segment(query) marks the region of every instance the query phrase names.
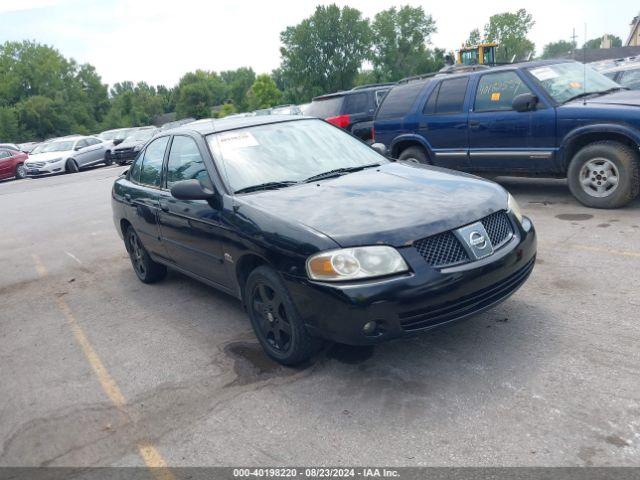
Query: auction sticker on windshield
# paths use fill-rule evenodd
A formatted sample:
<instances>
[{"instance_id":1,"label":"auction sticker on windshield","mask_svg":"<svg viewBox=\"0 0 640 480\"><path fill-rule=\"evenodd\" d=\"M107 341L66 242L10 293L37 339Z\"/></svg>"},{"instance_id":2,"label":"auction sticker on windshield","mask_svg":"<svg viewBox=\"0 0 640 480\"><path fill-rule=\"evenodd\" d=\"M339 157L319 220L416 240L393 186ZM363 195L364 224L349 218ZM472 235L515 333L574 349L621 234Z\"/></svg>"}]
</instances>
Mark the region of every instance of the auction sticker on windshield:
<instances>
[{"instance_id":1,"label":"auction sticker on windshield","mask_svg":"<svg viewBox=\"0 0 640 480\"><path fill-rule=\"evenodd\" d=\"M233 132L221 133L218 137L221 146L226 148L237 149L251 147L260 145L255 138L250 132L239 132L231 131Z\"/></svg>"},{"instance_id":2,"label":"auction sticker on windshield","mask_svg":"<svg viewBox=\"0 0 640 480\"><path fill-rule=\"evenodd\" d=\"M535 76L538 80L543 81L555 78L559 76L558 72L549 67L541 67L530 70L531 74Z\"/></svg>"}]
</instances>

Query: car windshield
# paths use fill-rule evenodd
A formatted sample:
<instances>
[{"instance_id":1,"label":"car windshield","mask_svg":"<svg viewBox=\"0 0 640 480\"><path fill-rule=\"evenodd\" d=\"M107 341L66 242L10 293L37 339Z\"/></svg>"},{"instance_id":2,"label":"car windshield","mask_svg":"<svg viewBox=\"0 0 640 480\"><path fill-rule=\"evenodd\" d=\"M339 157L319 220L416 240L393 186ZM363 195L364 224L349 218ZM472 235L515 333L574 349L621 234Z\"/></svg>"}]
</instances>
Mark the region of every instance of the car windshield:
<instances>
[{"instance_id":1,"label":"car windshield","mask_svg":"<svg viewBox=\"0 0 640 480\"><path fill-rule=\"evenodd\" d=\"M37 153L58 152L64 151L68 151L73 149L74 141L57 141L55 142L51 142L43 145L41 149L39 149Z\"/></svg>"},{"instance_id":2,"label":"car windshield","mask_svg":"<svg viewBox=\"0 0 640 480\"><path fill-rule=\"evenodd\" d=\"M116 136L118 132L119 131L112 130L114 131L109 131L101 133L99 136L101 138L107 141L112 140L117 137Z\"/></svg>"},{"instance_id":3,"label":"car windshield","mask_svg":"<svg viewBox=\"0 0 640 480\"><path fill-rule=\"evenodd\" d=\"M155 134L155 130L149 129L145 130L141 130L133 132L133 134L129 135L125 140L125 142L134 141L145 141L149 139Z\"/></svg>"},{"instance_id":4,"label":"car windshield","mask_svg":"<svg viewBox=\"0 0 640 480\"><path fill-rule=\"evenodd\" d=\"M277 182L300 182L317 175L339 169L351 169L387 163L385 158L363 143L341 130L322 121L311 119L264 125L212 134L208 136L208 141L216 158L220 161L221 167L232 190L236 191L259 185Z\"/></svg>"},{"instance_id":5,"label":"car windshield","mask_svg":"<svg viewBox=\"0 0 640 480\"><path fill-rule=\"evenodd\" d=\"M593 94L606 92L613 89L620 88L620 85L589 67L582 64L572 62L547 65L528 68L529 71L538 81L551 97L559 103L563 103L586 94Z\"/></svg>"}]
</instances>

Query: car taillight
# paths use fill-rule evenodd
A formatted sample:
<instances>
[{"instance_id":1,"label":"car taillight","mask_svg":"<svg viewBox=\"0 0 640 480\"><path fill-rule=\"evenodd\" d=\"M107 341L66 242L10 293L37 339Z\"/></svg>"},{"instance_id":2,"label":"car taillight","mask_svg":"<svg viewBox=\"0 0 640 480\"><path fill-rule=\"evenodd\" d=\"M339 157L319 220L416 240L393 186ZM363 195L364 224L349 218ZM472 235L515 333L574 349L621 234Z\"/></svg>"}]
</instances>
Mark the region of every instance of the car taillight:
<instances>
[{"instance_id":1,"label":"car taillight","mask_svg":"<svg viewBox=\"0 0 640 480\"><path fill-rule=\"evenodd\" d=\"M373 126L371 129L371 139L375 144L375 129Z\"/></svg>"},{"instance_id":2,"label":"car taillight","mask_svg":"<svg viewBox=\"0 0 640 480\"><path fill-rule=\"evenodd\" d=\"M338 116L337 116L326 118L326 121L332 124L341 128L345 128L349 126L350 122L350 120L349 115L340 115Z\"/></svg>"}]
</instances>

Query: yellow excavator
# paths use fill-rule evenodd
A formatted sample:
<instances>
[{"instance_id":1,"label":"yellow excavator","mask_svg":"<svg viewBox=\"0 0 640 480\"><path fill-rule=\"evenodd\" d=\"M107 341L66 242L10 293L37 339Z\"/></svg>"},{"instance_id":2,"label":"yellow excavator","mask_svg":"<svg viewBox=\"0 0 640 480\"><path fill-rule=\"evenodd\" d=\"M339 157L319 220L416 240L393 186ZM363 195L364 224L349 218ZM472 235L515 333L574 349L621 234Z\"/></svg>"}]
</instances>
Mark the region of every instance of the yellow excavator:
<instances>
[{"instance_id":1,"label":"yellow excavator","mask_svg":"<svg viewBox=\"0 0 640 480\"><path fill-rule=\"evenodd\" d=\"M496 58L495 51L498 45L496 42L486 42L475 45L464 45L457 51L456 60L456 64L467 65L485 65L490 66L496 64Z\"/></svg>"}]
</instances>

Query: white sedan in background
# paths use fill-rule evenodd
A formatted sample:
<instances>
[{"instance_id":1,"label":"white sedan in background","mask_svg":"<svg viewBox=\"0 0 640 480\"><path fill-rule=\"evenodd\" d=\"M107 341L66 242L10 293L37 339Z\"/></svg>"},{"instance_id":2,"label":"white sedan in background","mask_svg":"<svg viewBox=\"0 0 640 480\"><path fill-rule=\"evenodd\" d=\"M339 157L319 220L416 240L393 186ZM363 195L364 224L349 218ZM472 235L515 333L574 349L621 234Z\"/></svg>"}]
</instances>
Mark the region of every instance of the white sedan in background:
<instances>
[{"instance_id":1,"label":"white sedan in background","mask_svg":"<svg viewBox=\"0 0 640 480\"><path fill-rule=\"evenodd\" d=\"M102 163L109 166L112 162L111 156L107 154L109 143L99 138L91 136L72 136L55 139L42 144L29 158L24 164L27 170L27 175L32 176L37 175L59 173L75 173L83 168Z\"/></svg>"}]
</instances>

